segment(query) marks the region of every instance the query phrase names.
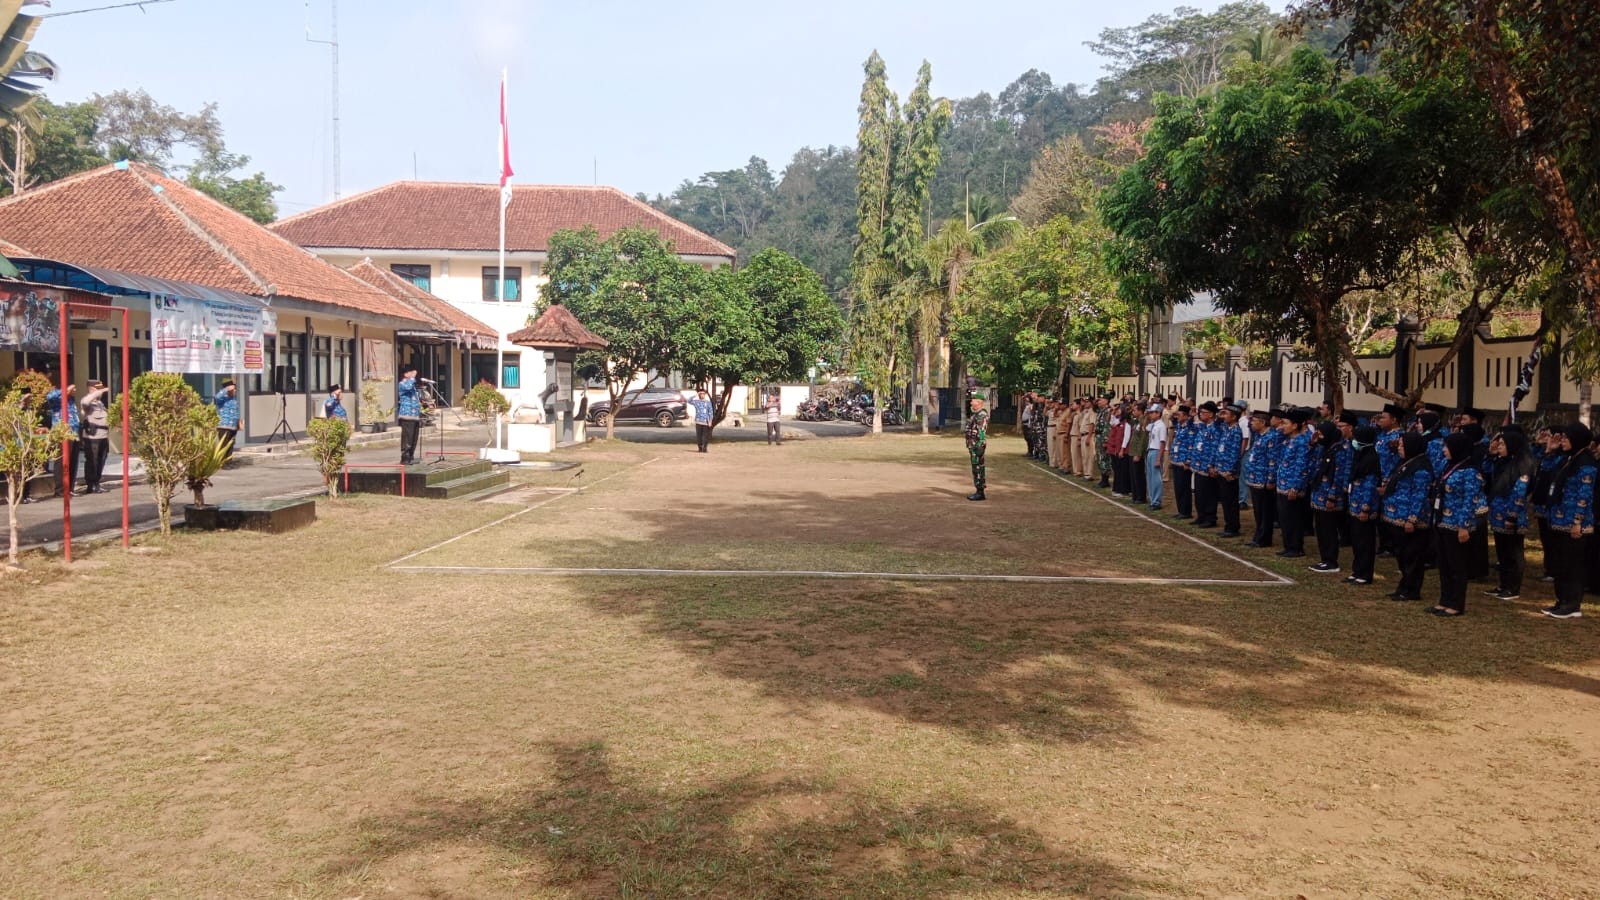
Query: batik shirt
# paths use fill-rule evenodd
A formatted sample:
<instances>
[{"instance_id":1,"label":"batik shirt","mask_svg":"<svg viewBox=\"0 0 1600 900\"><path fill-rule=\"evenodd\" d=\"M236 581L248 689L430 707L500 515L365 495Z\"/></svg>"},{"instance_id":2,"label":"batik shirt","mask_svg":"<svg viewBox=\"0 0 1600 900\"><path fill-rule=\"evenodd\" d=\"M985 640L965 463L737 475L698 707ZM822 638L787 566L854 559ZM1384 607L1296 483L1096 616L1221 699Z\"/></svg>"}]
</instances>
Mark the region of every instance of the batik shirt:
<instances>
[{"instance_id":1,"label":"batik shirt","mask_svg":"<svg viewBox=\"0 0 1600 900\"><path fill-rule=\"evenodd\" d=\"M1311 441L1312 431L1304 430L1298 434L1286 438L1282 446L1276 470L1276 490L1281 494L1296 492L1304 494L1309 491L1315 472L1315 467L1320 461L1320 454L1313 455Z\"/></svg>"},{"instance_id":2,"label":"batik shirt","mask_svg":"<svg viewBox=\"0 0 1600 900\"><path fill-rule=\"evenodd\" d=\"M1488 498L1489 518L1491 528L1496 534L1520 534L1526 529L1530 521L1529 506L1529 494L1531 486L1531 478L1524 473L1513 484L1509 493L1502 496L1492 496ZM1484 474L1486 479L1493 479L1492 469ZM1511 465L1512 461L1507 460L1504 464Z\"/></svg>"},{"instance_id":3,"label":"batik shirt","mask_svg":"<svg viewBox=\"0 0 1600 900\"><path fill-rule=\"evenodd\" d=\"M1282 434L1270 428L1265 432L1255 435L1245 460L1244 477L1247 485L1252 488L1272 490L1275 486L1276 466L1283 440Z\"/></svg>"},{"instance_id":4,"label":"batik shirt","mask_svg":"<svg viewBox=\"0 0 1600 900\"><path fill-rule=\"evenodd\" d=\"M1593 455L1581 450L1575 460L1571 461L1566 482L1555 501L1548 510L1549 524L1554 529L1567 532L1575 525L1579 526L1582 534L1593 534L1595 519L1593 506L1597 468Z\"/></svg>"},{"instance_id":5,"label":"batik shirt","mask_svg":"<svg viewBox=\"0 0 1600 900\"><path fill-rule=\"evenodd\" d=\"M694 417L696 425L711 425L713 421L713 409L711 400L696 397L688 400L688 404L694 409Z\"/></svg>"},{"instance_id":6,"label":"batik shirt","mask_svg":"<svg viewBox=\"0 0 1600 900\"><path fill-rule=\"evenodd\" d=\"M1217 442L1216 421L1209 424L1197 422L1189 462L1190 468L1198 475L1203 475L1208 473L1215 455Z\"/></svg>"},{"instance_id":7,"label":"batik shirt","mask_svg":"<svg viewBox=\"0 0 1600 900\"><path fill-rule=\"evenodd\" d=\"M240 410L239 400L237 394L230 395L227 390L223 390L215 395L214 404L217 409L219 418L218 427L224 429L235 429L239 428Z\"/></svg>"},{"instance_id":8,"label":"batik shirt","mask_svg":"<svg viewBox=\"0 0 1600 900\"><path fill-rule=\"evenodd\" d=\"M62 390L54 389L45 394L45 407L49 414L49 419L51 427L65 423L70 431L77 433L79 426L79 412L77 406L69 401L65 402L65 419L62 412L63 402Z\"/></svg>"},{"instance_id":9,"label":"batik shirt","mask_svg":"<svg viewBox=\"0 0 1600 900\"><path fill-rule=\"evenodd\" d=\"M1311 498L1312 508L1316 510L1345 510L1347 505L1350 475L1354 452L1349 442L1341 440L1335 450L1334 473L1324 474L1320 451L1315 458L1315 472Z\"/></svg>"},{"instance_id":10,"label":"batik shirt","mask_svg":"<svg viewBox=\"0 0 1600 900\"><path fill-rule=\"evenodd\" d=\"M1383 497L1382 521L1401 526L1409 523L1421 528L1428 527L1429 519L1428 501L1433 477L1431 468L1424 463L1407 472L1390 495Z\"/></svg>"},{"instance_id":11,"label":"batik shirt","mask_svg":"<svg viewBox=\"0 0 1600 900\"><path fill-rule=\"evenodd\" d=\"M328 418L337 418L343 420L348 420L347 414L339 398L330 397L325 400L324 407L324 415Z\"/></svg>"},{"instance_id":12,"label":"batik shirt","mask_svg":"<svg viewBox=\"0 0 1600 900\"><path fill-rule=\"evenodd\" d=\"M1240 468L1242 447L1242 437L1236 425L1226 425L1218 418L1212 426L1216 434L1210 465L1219 477L1237 476Z\"/></svg>"},{"instance_id":13,"label":"batik shirt","mask_svg":"<svg viewBox=\"0 0 1600 900\"><path fill-rule=\"evenodd\" d=\"M1378 473L1373 473L1360 479L1352 479L1349 483L1347 494L1348 511L1352 515L1365 514L1369 516L1380 515L1383 509L1379 492L1382 476Z\"/></svg>"},{"instance_id":14,"label":"batik shirt","mask_svg":"<svg viewBox=\"0 0 1600 900\"><path fill-rule=\"evenodd\" d=\"M1172 437L1170 451L1170 460L1172 465L1188 467L1193 454L1196 435L1195 423L1191 420L1181 424L1174 423L1172 427Z\"/></svg>"},{"instance_id":15,"label":"batik shirt","mask_svg":"<svg viewBox=\"0 0 1600 900\"><path fill-rule=\"evenodd\" d=\"M968 417L965 432L966 445L971 450L986 444L987 430L987 423L989 419L989 412L985 409L970 413Z\"/></svg>"},{"instance_id":16,"label":"batik shirt","mask_svg":"<svg viewBox=\"0 0 1600 900\"><path fill-rule=\"evenodd\" d=\"M1487 500L1485 495L1482 473L1469 462L1444 473L1436 487L1437 506L1436 519L1438 527L1452 530L1473 529L1477 523L1478 516L1487 512Z\"/></svg>"},{"instance_id":17,"label":"batik shirt","mask_svg":"<svg viewBox=\"0 0 1600 900\"><path fill-rule=\"evenodd\" d=\"M407 378L400 381L397 386L397 418L418 419L421 415L421 404L415 378Z\"/></svg>"},{"instance_id":18,"label":"batik shirt","mask_svg":"<svg viewBox=\"0 0 1600 900\"><path fill-rule=\"evenodd\" d=\"M1433 470L1437 473L1442 473L1449 467L1450 463L1446 456L1444 440L1440 433L1436 433L1429 437L1426 449Z\"/></svg>"},{"instance_id":19,"label":"batik shirt","mask_svg":"<svg viewBox=\"0 0 1600 900\"><path fill-rule=\"evenodd\" d=\"M1378 437L1376 447L1379 457L1380 470L1383 478L1387 479L1401 461L1400 454L1400 442L1403 430L1397 427L1385 432Z\"/></svg>"}]
</instances>

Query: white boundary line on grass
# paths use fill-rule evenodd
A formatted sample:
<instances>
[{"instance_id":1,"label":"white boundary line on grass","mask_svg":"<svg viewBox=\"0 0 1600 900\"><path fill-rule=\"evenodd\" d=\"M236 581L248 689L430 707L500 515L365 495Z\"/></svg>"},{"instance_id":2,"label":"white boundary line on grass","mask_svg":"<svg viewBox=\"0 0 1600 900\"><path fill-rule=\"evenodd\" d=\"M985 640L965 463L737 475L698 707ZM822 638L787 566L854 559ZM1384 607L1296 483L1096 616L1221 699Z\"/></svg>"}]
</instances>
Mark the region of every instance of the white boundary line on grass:
<instances>
[{"instance_id":1,"label":"white boundary line on grass","mask_svg":"<svg viewBox=\"0 0 1600 900\"><path fill-rule=\"evenodd\" d=\"M1250 581L1240 582L1217 582L1220 583L1240 583L1258 585L1293 585L1299 582L1265 568L1208 542L1159 520L1137 509L1120 503L1070 479L1041 465L1034 461L1033 466L1037 471L1055 478L1121 510L1131 513L1145 519L1158 526L1249 568L1272 578L1273 582ZM1182 583L1179 579L1173 582Z\"/></svg>"},{"instance_id":2,"label":"white boundary line on grass","mask_svg":"<svg viewBox=\"0 0 1600 900\"><path fill-rule=\"evenodd\" d=\"M1099 583L1149 585L1276 586L1272 583L1257 580L1095 576L1047 576L980 574L934 573L847 572L802 570L714 570L635 568L529 567L441 566L413 566L389 565L394 571L470 574L518 574L544 576L689 577L790 577L841 580L1042 583L1046 584Z\"/></svg>"},{"instance_id":3,"label":"white boundary line on grass","mask_svg":"<svg viewBox=\"0 0 1600 900\"><path fill-rule=\"evenodd\" d=\"M407 570L428 567L400 567L399 564L526 514L556 501L570 496L624 474L632 472L658 460L661 457L653 457L638 464L608 475L593 482L576 491L556 494L546 499L488 523L403 556L378 568L400 568Z\"/></svg>"}]
</instances>

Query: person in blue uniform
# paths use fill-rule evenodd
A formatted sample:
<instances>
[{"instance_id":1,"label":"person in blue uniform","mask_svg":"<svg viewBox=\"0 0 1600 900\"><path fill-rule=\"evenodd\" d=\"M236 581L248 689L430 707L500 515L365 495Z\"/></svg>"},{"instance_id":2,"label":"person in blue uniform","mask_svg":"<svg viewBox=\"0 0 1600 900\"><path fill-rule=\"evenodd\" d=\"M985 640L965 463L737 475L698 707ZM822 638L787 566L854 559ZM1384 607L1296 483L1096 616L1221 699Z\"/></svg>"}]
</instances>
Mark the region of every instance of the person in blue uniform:
<instances>
[{"instance_id":1,"label":"person in blue uniform","mask_svg":"<svg viewBox=\"0 0 1600 900\"><path fill-rule=\"evenodd\" d=\"M1431 522L1429 497L1433 476L1427 453L1427 442L1420 432L1408 431L1401 436L1400 461L1383 483L1380 493L1383 505L1381 520L1390 534L1390 539L1400 570L1400 580L1390 599L1404 601L1420 599L1424 575Z\"/></svg>"},{"instance_id":2,"label":"person in blue uniform","mask_svg":"<svg viewBox=\"0 0 1600 900\"><path fill-rule=\"evenodd\" d=\"M1382 479L1387 479L1400 462L1401 439L1408 414L1404 408L1396 404L1386 404L1374 418L1373 423L1378 432L1376 447L1379 456ZM1392 532L1385 527L1378 530L1379 552L1380 557L1394 554L1390 540Z\"/></svg>"},{"instance_id":3,"label":"person in blue uniform","mask_svg":"<svg viewBox=\"0 0 1600 900\"><path fill-rule=\"evenodd\" d=\"M1355 428L1350 443L1352 450L1349 480L1346 496L1352 548L1352 573L1343 580L1347 584L1358 586L1370 585L1373 581L1377 547L1377 529L1382 510L1379 492L1382 482L1381 466L1376 448L1378 431L1369 425Z\"/></svg>"},{"instance_id":4,"label":"person in blue uniform","mask_svg":"<svg viewBox=\"0 0 1600 900\"><path fill-rule=\"evenodd\" d=\"M342 404L342 386L336 383L330 387L328 396L324 402L324 416L328 418L337 418L348 422L348 415Z\"/></svg>"},{"instance_id":5,"label":"person in blue uniform","mask_svg":"<svg viewBox=\"0 0 1600 900\"><path fill-rule=\"evenodd\" d=\"M1464 615L1469 578L1469 547L1473 531L1478 528L1480 515L1488 513L1481 470L1475 462L1475 438L1460 429L1443 438L1445 466L1434 484L1433 528L1440 588L1440 601L1428 611L1436 616L1453 617Z\"/></svg>"},{"instance_id":6,"label":"person in blue uniform","mask_svg":"<svg viewBox=\"0 0 1600 900\"><path fill-rule=\"evenodd\" d=\"M230 379L224 381L213 400L218 412L218 435L225 446L225 459L231 459L240 425L240 407L236 382Z\"/></svg>"},{"instance_id":7,"label":"person in blue uniform","mask_svg":"<svg viewBox=\"0 0 1600 900\"><path fill-rule=\"evenodd\" d=\"M1216 450L1211 459L1211 472L1216 480L1218 500L1222 509L1223 529L1218 536L1224 538L1239 537L1241 528L1239 479L1243 453L1243 434L1239 427L1239 419L1244 410L1242 406L1235 404L1219 409Z\"/></svg>"},{"instance_id":8,"label":"person in blue uniform","mask_svg":"<svg viewBox=\"0 0 1600 900\"><path fill-rule=\"evenodd\" d=\"M1340 572L1341 522L1347 518L1347 499L1353 450L1341 435L1338 425L1330 421L1322 421L1316 426L1314 442L1316 465L1310 498L1320 559L1318 563L1309 567L1311 571L1324 574L1334 574Z\"/></svg>"},{"instance_id":9,"label":"person in blue uniform","mask_svg":"<svg viewBox=\"0 0 1600 900\"><path fill-rule=\"evenodd\" d=\"M1486 491L1489 509L1489 527L1492 532L1499 569L1498 587L1483 593L1497 599L1514 600L1520 597L1525 567L1525 540L1530 520L1530 493L1538 464L1528 451L1529 442L1525 432L1508 425L1490 442L1490 456L1486 479Z\"/></svg>"},{"instance_id":10,"label":"person in blue uniform","mask_svg":"<svg viewBox=\"0 0 1600 900\"><path fill-rule=\"evenodd\" d=\"M409 465L414 462L422 412L420 392L417 379L418 369L409 365L402 369L396 392L396 414L401 430L401 465Z\"/></svg>"},{"instance_id":11,"label":"person in blue uniform","mask_svg":"<svg viewBox=\"0 0 1600 900\"><path fill-rule=\"evenodd\" d=\"M1217 404L1207 401L1199 407L1197 432L1190 464L1194 474L1195 526L1201 528L1214 528L1217 524L1217 509L1219 497L1215 478L1211 475L1212 463L1220 434L1216 427Z\"/></svg>"},{"instance_id":12,"label":"person in blue uniform","mask_svg":"<svg viewBox=\"0 0 1600 900\"><path fill-rule=\"evenodd\" d=\"M1254 410L1249 417L1253 435L1244 465L1244 480L1250 491L1250 506L1254 513L1255 528L1247 547L1266 548L1272 546L1276 520L1275 469L1282 439L1274 425L1276 414L1263 410Z\"/></svg>"},{"instance_id":13,"label":"person in blue uniform","mask_svg":"<svg viewBox=\"0 0 1600 900\"><path fill-rule=\"evenodd\" d=\"M1315 466L1311 445L1312 433L1307 424L1314 415L1314 410L1302 406L1289 410L1280 431L1284 439L1276 469L1276 490L1277 518L1283 533L1284 548L1276 555L1287 558L1301 558L1305 556L1304 545L1310 500L1310 492Z\"/></svg>"},{"instance_id":14,"label":"person in blue uniform","mask_svg":"<svg viewBox=\"0 0 1600 900\"><path fill-rule=\"evenodd\" d=\"M1547 427L1540 429L1530 450L1536 458L1538 465L1530 495L1530 516L1535 524L1541 547L1544 548L1541 579L1545 583L1554 583L1554 560L1550 550L1553 543L1548 518L1549 511L1544 499L1549 495L1548 486L1565 458L1560 449L1561 436Z\"/></svg>"},{"instance_id":15,"label":"person in blue uniform","mask_svg":"<svg viewBox=\"0 0 1600 900\"><path fill-rule=\"evenodd\" d=\"M59 462L63 494L74 494L78 471L80 418L78 405L73 401L76 390L76 384L68 383L62 388L46 392L44 408L48 414L47 427L66 425L68 437Z\"/></svg>"},{"instance_id":16,"label":"person in blue uniform","mask_svg":"<svg viewBox=\"0 0 1600 900\"><path fill-rule=\"evenodd\" d=\"M1568 619L1582 617L1581 605L1587 579L1587 554L1595 523L1595 493L1597 470L1596 460L1589 447L1593 440L1590 429L1580 423L1550 429L1562 458L1541 499L1547 508L1551 542L1545 552L1554 556L1552 568L1555 579L1556 603L1540 611L1553 618Z\"/></svg>"},{"instance_id":17,"label":"person in blue uniform","mask_svg":"<svg viewBox=\"0 0 1600 900\"><path fill-rule=\"evenodd\" d=\"M1193 485L1194 477L1190 467L1195 445L1197 427L1193 421L1190 406L1179 405L1173 416L1172 445L1170 456L1170 467L1175 507L1174 518L1189 519L1193 514Z\"/></svg>"}]
</instances>

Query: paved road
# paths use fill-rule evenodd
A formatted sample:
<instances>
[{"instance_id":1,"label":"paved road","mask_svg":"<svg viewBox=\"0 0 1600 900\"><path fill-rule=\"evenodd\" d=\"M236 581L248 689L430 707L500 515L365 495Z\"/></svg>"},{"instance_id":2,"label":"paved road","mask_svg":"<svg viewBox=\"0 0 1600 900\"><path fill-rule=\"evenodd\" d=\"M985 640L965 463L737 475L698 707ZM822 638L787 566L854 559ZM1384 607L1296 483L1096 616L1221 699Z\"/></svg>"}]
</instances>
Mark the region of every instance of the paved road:
<instances>
[{"instance_id":1,"label":"paved road","mask_svg":"<svg viewBox=\"0 0 1600 900\"><path fill-rule=\"evenodd\" d=\"M300 455L271 456L252 465L230 467L217 476L205 496L209 503L238 499L255 499L321 492L322 484L311 458ZM120 457L113 454L106 464L108 494L72 497L71 508L75 541L121 530ZM62 538L62 501L56 498L19 506L20 542L24 548L43 546L54 548ZM693 445L695 438L694 428L682 425L665 429L651 425L617 427L617 438L638 443ZM785 432L802 431L808 440L858 437L870 433L866 427L841 422L799 422L785 420ZM130 521L135 531L153 528L157 520L157 509L148 485L137 479L130 489ZM728 424L716 428L714 442L765 442L765 422L749 421L741 429ZM397 461L397 445L352 449L348 460L353 463L389 463ZM473 430L446 433L447 450L474 450L482 445L482 433ZM182 507L192 499L189 491L181 488L173 501L175 521L182 521ZM418 450L425 457L428 450L438 447L436 432L425 433ZM915 425L888 430L915 431ZM603 436L603 431L595 430L592 436Z\"/></svg>"}]
</instances>

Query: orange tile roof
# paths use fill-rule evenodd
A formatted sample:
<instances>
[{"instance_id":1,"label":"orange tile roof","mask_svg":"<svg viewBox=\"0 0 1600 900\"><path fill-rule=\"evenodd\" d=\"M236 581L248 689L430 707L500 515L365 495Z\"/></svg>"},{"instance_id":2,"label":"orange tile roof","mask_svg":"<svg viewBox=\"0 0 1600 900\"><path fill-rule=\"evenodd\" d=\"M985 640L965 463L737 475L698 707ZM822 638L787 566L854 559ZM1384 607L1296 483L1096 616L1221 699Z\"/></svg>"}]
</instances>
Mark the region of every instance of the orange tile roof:
<instances>
[{"instance_id":1,"label":"orange tile roof","mask_svg":"<svg viewBox=\"0 0 1600 900\"><path fill-rule=\"evenodd\" d=\"M586 328L573 314L560 304L551 304L531 325L510 334L507 339L512 343L533 347L566 347L580 349L605 349L610 343Z\"/></svg>"},{"instance_id":2,"label":"orange tile roof","mask_svg":"<svg viewBox=\"0 0 1600 900\"><path fill-rule=\"evenodd\" d=\"M424 321L414 309L284 239L210 197L141 163L107 166L74 175L0 201L0 232L40 257L231 290L260 298L277 296L414 321Z\"/></svg>"},{"instance_id":3,"label":"orange tile roof","mask_svg":"<svg viewBox=\"0 0 1600 900\"><path fill-rule=\"evenodd\" d=\"M376 265L368 258L347 269L349 273L366 283L405 303L431 319L440 330L462 333L465 337L478 336L489 338L492 342L484 349L491 349L498 344L498 334L495 328L471 316L459 308Z\"/></svg>"},{"instance_id":4,"label":"orange tile roof","mask_svg":"<svg viewBox=\"0 0 1600 900\"><path fill-rule=\"evenodd\" d=\"M304 247L373 250L418 250L497 251L499 244L499 186L492 184L399 181L280 220L270 227L276 232ZM514 252L545 252L554 231L592 226L603 238L625 227L642 226L658 231L681 254L734 257L734 249L610 186L513 185L506 223L507 250Z\"/></svg>"}]
</instances>

